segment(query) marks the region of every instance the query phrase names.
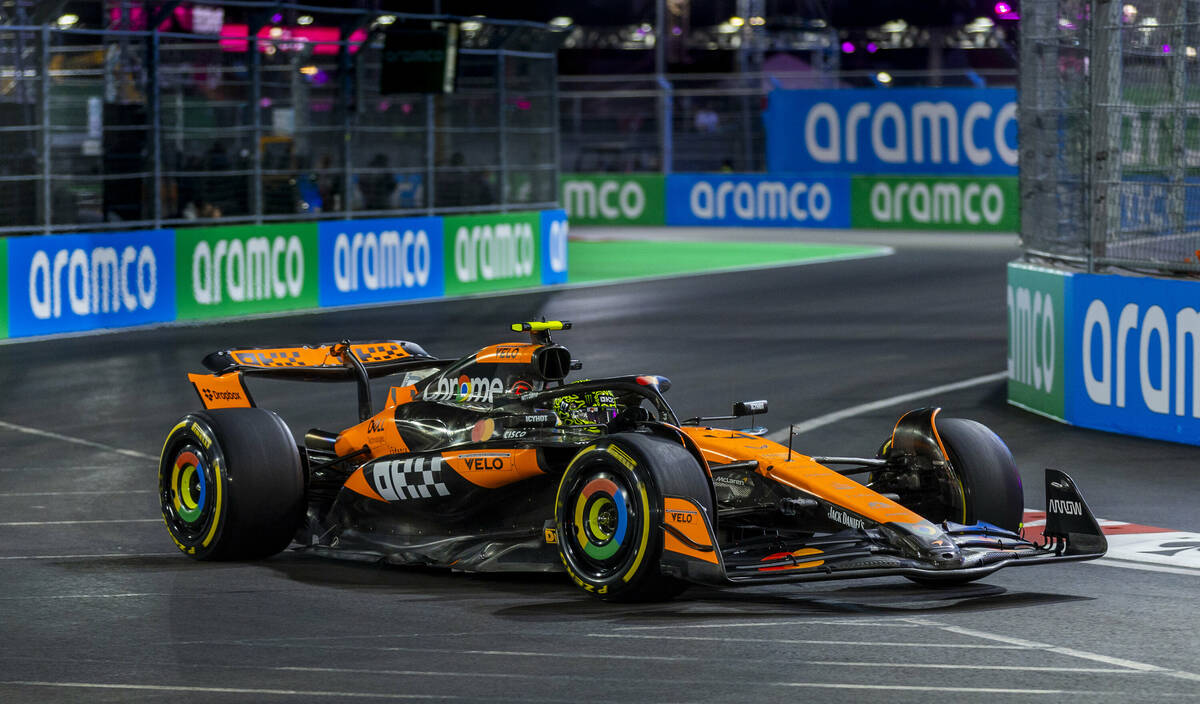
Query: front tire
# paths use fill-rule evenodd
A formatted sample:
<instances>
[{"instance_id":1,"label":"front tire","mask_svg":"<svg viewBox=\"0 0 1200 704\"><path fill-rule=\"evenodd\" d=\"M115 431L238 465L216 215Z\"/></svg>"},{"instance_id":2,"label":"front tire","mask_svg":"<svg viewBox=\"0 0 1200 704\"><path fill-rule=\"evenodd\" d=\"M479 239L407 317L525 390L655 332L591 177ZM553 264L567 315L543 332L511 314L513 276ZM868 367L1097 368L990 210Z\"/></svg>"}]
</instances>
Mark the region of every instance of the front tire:
<instances>
[{"instance_id":1,"label":"front tire","mask_svg":"<svg viewBox=\"0 0 1200 704\"><path fill-rule=\"evenodd\" d=\"M982 521L1015 532L1020 532L1023 519L1023 490L1018 469L1007 445L989 428L972 420L950 418L936 420L936 430L941 439L960 488L960 502L945 508L954 520L971 525ZM960 586L980 577L947 577L938 579L909 577L910 580L924 586L936 588Z\"/></svg>"},{"instance_id":2,"label":"front tire","mask_svg":"<svg viewBox=\"0 0 1200 704\"><path fill-rule=\"evenodd\" d=\"M1024 505L1021 478L1015 462L1007 445L986 426L971 420L952 418L937 421L937 429L949 456L950 463L958 472L965 498L965 525L983 521L1017 533L1022 526Z\"/></svg>"},{"instance_id":3,"label":"front tire","mask_svg":"<svg viewBox=\"0 0 1200 704\"><path fill-rule=\"evenodd\" d=\"M682 592L687 583L661 574L659 562L663 551L662 487L665 482L674 486L684 479L695 489L694 496L709 496L701 468L694 458L680 443L660 437L635 433L619 433L605 438L579 452L563 474L556 496L555 515L560 556L569 576L579 587L603 600L619 602L668 600Z\"/></svg>"},{"instance_id":4,"label":"front tire","mask_svg":"<svg viewBox=\"0 0 1200 704\"><path fill-rule=\"evenodd\" d=\"M286 425L275 413L257 408L238 408L200 412L184 416L168 434L160 457L159 472L160 505L168 531L179 550L198 560L262 559L285 549L294 538L304 514L304 476L297 447Z\"/></svg>"}]
</instances>

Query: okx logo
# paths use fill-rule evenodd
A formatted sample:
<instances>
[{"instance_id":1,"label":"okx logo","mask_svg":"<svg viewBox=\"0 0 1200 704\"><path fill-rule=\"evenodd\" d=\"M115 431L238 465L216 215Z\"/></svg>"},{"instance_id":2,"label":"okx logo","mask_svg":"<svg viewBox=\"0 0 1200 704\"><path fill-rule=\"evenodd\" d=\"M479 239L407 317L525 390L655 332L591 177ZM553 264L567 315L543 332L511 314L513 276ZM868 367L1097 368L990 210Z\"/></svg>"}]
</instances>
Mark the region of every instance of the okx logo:
<instances>
[{"instance_id":1,"label":"okx logo","mask_svg":"<svg viewBox=\"0 0 1200 704\"><path fill-rule=\"evenodd\" d=\"M175 314L174 285L169 271L160 271L160 264L169 267L175 253L171 231L144 231L123 233L10 238L9 250L10 334L14 336L45 334L134 325L172 320Z\"/></svg>"},{"instance_id":2,"label":"okx logo","mask_svg":"<svg viewBox=\"0 0 1200 704\"><path fill-rule=\"evenodd\" d=\"M314 307L318 305L316 278L316 226L311 222L283 225L218 227L181 230L177 232L176 276L182 284L179 303L179 318L186 319L218 317Z\"/></svg>"}]
</instances>

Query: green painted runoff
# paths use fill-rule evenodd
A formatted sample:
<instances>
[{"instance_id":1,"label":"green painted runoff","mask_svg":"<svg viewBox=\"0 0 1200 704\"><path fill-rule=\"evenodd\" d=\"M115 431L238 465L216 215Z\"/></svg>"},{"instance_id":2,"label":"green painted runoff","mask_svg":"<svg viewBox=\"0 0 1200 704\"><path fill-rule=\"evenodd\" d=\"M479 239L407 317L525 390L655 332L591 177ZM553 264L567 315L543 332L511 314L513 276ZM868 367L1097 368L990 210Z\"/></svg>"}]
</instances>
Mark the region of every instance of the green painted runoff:
<instances>
[{"instance_id":1,"label":"green painted runoff","mask_svg":"<svg viewBox=\"0 0 1200 704\"><path fill-rule=\"evenodd\" d=\"M839 245L804 243L724 242L610 240L598 241L569 241L569 282L575 283L662 276L756 267L803 262L808 260L853 257L883 253L886 248L871 246Z\"/></svg>"}]
</instances>

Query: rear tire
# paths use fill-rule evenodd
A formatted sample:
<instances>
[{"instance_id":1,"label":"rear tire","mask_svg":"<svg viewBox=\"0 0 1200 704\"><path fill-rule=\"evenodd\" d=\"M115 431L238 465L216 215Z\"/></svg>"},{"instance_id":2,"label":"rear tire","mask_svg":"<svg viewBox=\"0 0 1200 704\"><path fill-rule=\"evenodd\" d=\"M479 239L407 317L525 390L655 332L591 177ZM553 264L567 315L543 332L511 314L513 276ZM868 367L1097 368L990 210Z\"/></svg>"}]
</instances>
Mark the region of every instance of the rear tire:
<instances>
[{"instance_id":1,"label":"rear tire","mask_svg":"<svg viewBox=\"0 0 1200 704\"><path fill-rule=\"evenodd\" d=\"M160 505L168 531L179 550L198 560L262 559L286 549L296 534L304 514L305 479L296 444L284 422L273 412L256 408L238 408L200 412L184 416L168 434L160 457L159 474Z\"/></svg>"},{"instance_id":2,"label":"rear tire","mask_svg":"<svg viewBox=\"0 0 1200 704\"><path fill-rule=\"evenodd\" d=\"M564 473L556 495L555 510L559 552L567 572L576 585L600 599L617 602L660 601L672 598L686 589L686 582L661 574L659 562L663 552L662 486L685 487L684 494L707 505L709 490L703 471L691 453L677 441L638 433L619 433L602 439L578 453Z\"/></svg>"}]
</instances>

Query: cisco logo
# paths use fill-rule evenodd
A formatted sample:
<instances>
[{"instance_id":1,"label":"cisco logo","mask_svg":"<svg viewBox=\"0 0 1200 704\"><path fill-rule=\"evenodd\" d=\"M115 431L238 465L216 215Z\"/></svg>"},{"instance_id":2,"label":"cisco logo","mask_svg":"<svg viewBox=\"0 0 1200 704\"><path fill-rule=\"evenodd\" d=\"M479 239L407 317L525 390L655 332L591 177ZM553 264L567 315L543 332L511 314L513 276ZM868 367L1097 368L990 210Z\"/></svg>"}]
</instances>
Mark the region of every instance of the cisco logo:
<instances>
[{"instance_id":1,"label":"cisco logo","mask_svg":"<svg viewBox=\"0 0 1200 704\"><path fill-rule=\"evenodd\" d=\"M156 302L158 286L156 255L149 245L138 247L128 245L121 249L106 247L60 249L51 254L44 250L38 250L33 254L29 271L28 286L30 311L37 320L61 319L65 310L76 316L152 310Z\"/></svg>"},{"instance_id":2,"label":"cisco logo","mask_svg":"<svg viewBox=\"0 0 1200 704\"><path fill-rule=\"evenodd\" d=\"M833 199L828 187L822 182L809 183L797 181L789 185L783 182L771 180L747 181L722 180L715 187L709 180L700 180L691 187L688 198L691 215L701 220L724 220L729 217L744 221L776 220L787 221L826 220L832 209Z\"/></svg>"},{"instance_id":3,"label":"cisco logo","mask_svg":"<svg viewBox=\"0 0 1200 704\"><path fill-rule=\"evenodd\" d=\"M424 287L428 283L432 265L430 241L424 229L403 231L389 230L380 233L368 232L357 232L350 236L344 233L337 234L334 244L333 269L335 286L340 293L354 292L362 288L373 290Z\"/></svg>"},{"instance_id":4,"label":"cisco logo","mask_svg":"<svg viewBox=\"0 0 1200 704\"><path fill-rule=\"evenodd\" d=\"M194 249L192 259L192 284L195 301L203 305L213 305L221 303L224 297L237 302L300 297L304 282L305 260L300 237L294 236L252 237L244 239L218 240L212 246L206 241L200 241Z\"/></svg>"}]
</instances>

